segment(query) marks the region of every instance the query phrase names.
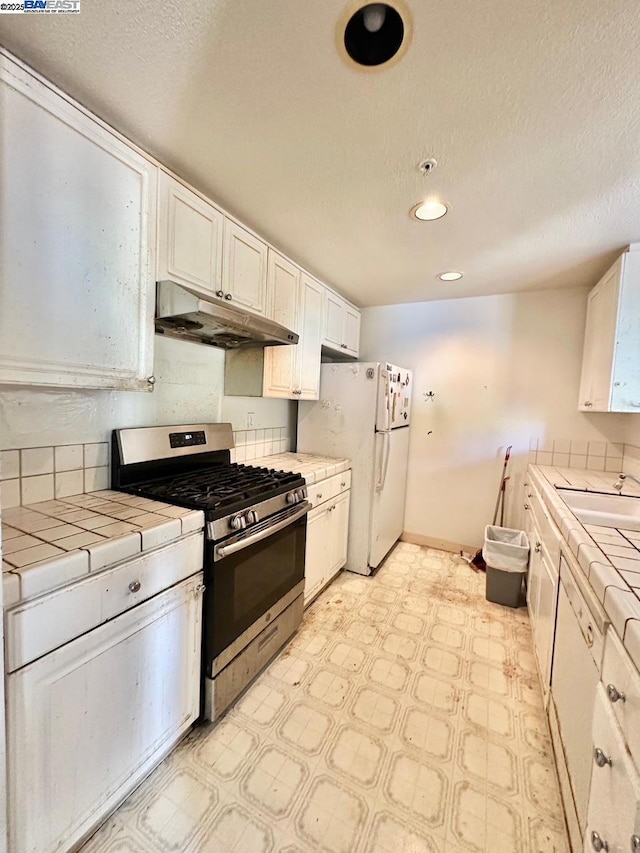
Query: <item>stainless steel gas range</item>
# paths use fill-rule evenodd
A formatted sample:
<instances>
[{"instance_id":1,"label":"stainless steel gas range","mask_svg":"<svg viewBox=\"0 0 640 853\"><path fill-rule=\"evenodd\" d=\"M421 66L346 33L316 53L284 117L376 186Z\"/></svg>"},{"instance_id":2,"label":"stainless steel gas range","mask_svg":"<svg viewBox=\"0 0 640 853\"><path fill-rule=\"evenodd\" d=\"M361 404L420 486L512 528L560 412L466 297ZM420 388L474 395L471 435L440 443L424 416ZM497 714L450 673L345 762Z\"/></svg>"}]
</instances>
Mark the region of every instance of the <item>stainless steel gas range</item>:
<instances>
[{"instance_id":1,"label":"stainless steel gas range","mask_svg":"<svg viewBox=\"0 0 640 853\"><path fill-rule=\"evenodd\" d=\"M204 510L206 528L204 562L203 675L202 716L213 721L222 714L296 630L302 620L307 512L310 508L304 479L300 475L230 463L233 436L230 424L201 424L195 425L115 430L112 439L112 488L175 505Z\"/></svg>"}]
</instances>

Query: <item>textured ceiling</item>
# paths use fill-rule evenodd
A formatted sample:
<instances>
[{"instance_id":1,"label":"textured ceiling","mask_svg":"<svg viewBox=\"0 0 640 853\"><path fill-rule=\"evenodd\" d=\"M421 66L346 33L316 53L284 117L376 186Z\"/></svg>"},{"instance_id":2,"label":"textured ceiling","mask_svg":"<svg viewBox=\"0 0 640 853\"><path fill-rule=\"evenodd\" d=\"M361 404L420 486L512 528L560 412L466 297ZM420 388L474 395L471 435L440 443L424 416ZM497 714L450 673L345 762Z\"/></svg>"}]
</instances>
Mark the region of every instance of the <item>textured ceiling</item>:
<instances>
[{"instance_id":1,"label":"textured ceiling","mask_svg":"<svg viewBox=\"0 0 640 853\"><path fill-rule=\"evenodd\" d=\"M640 237L640 4L635 0L505 0L428 2L409 0L414 34L404 58L387 68L366 72L349 66L336 50L336 26L349 0L208 0L200 3L142 0L83 0L80 16L1 16L1 43L361 306L594 283L623 245ZM437 195L452 205L448 215L436 223L416 223L407 214L413 203ZM462 282L442 284L434 276L447 268L465 271ZM436 157L440 166L427 178L415 166L425 156Z\"/></svg>"}]
</instances>

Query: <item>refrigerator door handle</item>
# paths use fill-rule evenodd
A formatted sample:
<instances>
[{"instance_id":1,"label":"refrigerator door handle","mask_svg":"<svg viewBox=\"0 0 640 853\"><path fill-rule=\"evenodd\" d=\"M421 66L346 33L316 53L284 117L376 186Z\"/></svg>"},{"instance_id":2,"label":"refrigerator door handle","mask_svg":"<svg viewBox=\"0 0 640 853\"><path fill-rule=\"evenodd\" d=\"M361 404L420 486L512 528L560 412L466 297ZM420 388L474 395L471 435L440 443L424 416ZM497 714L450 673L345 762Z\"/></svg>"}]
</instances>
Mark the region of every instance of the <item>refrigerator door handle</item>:
<instances>
[{"instance_id":1,"label":"refrigerator door handle","mask_svg":"<svg viewBox=\"0 0 640 853\"><path fill-rule=\"evenodd\" d=\"M383 461L381 467L381 475L379 480L376 485L376 489L379 493L384 487L386 480L390 454L390 441L391 429L383 430L385 437L385 447L383 451Z\"/></svg>"},{"instance_id":2,"label":"refrigerator door handle","mask_svg":"<svg viewBox=\"0 0 640 853\"><path fill-rule=\"evenodd\" d=\"M390 403L391 387L389 371L385 370L381 372L384 379L384 427L380 432L387 432L391 427L391 416Z\"/></svg>"}]
</instances>

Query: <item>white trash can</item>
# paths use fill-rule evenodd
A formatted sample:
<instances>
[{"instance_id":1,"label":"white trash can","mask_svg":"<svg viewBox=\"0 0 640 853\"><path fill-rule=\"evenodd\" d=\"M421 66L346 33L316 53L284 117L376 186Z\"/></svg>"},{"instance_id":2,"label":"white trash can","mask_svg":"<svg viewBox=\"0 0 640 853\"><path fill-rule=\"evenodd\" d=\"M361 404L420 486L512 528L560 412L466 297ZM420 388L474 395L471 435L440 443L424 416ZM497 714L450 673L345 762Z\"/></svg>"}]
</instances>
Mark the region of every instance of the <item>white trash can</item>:
<instances>
[{"instance_id":1,"label":"white trash can","mask_svg":"<svg viewBox=\"0 0 640 853\"><path fill-rule=\"evenodd\" d=\"M514 608L520 606L522 585L528 562L529 548L526 532L492 525L487 525L485 529L485 539L482 552L486 567L486 597L489 601Z\"/></svg>"}]
</instances>

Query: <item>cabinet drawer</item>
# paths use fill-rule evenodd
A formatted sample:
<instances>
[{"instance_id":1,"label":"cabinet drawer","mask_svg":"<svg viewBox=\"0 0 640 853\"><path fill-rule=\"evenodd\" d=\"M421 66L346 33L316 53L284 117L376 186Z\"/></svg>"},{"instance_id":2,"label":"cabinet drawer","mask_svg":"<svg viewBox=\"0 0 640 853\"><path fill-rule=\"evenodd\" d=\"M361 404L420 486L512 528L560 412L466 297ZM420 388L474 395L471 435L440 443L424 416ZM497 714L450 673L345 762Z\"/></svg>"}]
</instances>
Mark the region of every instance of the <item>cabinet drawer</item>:
<instances>
[{"instance_id":1,"label":"cabinet drawer","mask_svg":"<svg viewBox=\"0 0 640 853\"><path fill-rule=\"evenodd\" d=\"M351 469L322 480L308 487L308 499L312 506L316 506L335 497L350 488L351 482Z\"/></svg>"},{"instance_id":2,"label":"cabinet drawer","mask_svg":"<svg viewBox=\"0 0 640 853\"><path fill-rule=\"evenodd\" d=\"M530 485L528 487L527 497L537 524L540 535L540 542L549 559L551 567L557 573L559 564L560 548L560 541L561 535L552 519L537 490L534 486ZM536 543L532 541L531 546L533 550L536 547Z\"/></svg>"},{"instance_id":3,"label":"cabinet drawer","mask_svg":"<svg viewBox=\"0 0 640 853\"><path fill-rule=\"evenodd\" d=\"M593 843L594 833L609 846L601 848L610 851L630 851L634 849L631 842L632 836L638 833L640 821L640 778L626 750L622 735L601 684L597 692L594 714L592 768L588 818L585 836L585 851L597 849Z\"/></svg>"},{"instance_id":4,"label":"cabinet drawer","mask_svg":"<svg viewBox=\"0 0 640 853\"><path fill-rule=\"evenodd\" d=\"M122 613L202 569L203 563L203 533L197 533L172 544L145 554L35 600L6 613L6 670L11 672L21 667Z\"/></svg>"},{"instance_id":5,"label":"cabinet drawer","mask_svg":"<svg viewBox=\"0 0 640 853\"><path fill-rule=\"evenodd\" d=\"M621 729L632 757L638 767L640 764L640 675L629 658L622 644L611 627L606 634L602 678L607 697L607 702L611 707Z\"/></svg>"}]
</instances>

